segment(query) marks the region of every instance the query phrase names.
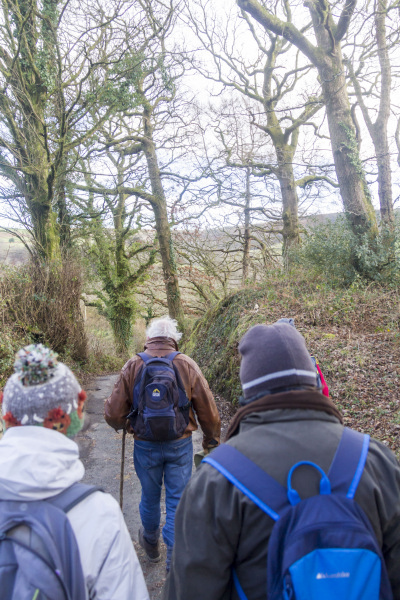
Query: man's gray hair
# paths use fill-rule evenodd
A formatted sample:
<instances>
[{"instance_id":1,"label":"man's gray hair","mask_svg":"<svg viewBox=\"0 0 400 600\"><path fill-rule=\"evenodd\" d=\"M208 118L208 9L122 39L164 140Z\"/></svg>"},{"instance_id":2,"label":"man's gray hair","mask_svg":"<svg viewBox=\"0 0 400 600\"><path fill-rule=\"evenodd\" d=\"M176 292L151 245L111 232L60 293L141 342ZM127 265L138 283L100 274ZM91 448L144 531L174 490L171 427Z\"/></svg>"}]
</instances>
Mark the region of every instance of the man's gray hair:
<instances>
[{"instance_id":1,"label":"man's gray hair","mask_svg":"<svg viewBox=\"0 0 400 600\"><path fill-rule=\"evenodd\" d=\"M147 338L162 337L166 337L171 338L178 342L181 338L183 334L177 331L177 321L167 316L152 320L146 331Z\"/></svg>"}]
</instances>

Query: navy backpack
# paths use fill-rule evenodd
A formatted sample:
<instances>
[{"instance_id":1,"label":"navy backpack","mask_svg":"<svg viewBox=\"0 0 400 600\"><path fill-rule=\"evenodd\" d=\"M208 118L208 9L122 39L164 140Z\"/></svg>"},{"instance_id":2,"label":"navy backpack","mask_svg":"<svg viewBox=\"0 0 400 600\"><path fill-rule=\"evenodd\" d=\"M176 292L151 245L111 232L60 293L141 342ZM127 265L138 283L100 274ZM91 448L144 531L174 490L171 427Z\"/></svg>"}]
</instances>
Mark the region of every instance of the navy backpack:
<instances>
[{"instance_id":1,"label":"navy backpack","mask_svg":"<svg viewBox=\"0 0 400 600\"><path fill-rule=\"evenodd\" d=\"M144 362L143 367L138 376L133 391L133 400L132 409L128 417L134 431L141 439L149 441L167 441L181 438L189 422L189 411L191 404L188 398L179 373L173 363L174 358L180 353L176 351L162 358L156 357L142 353L138 354Z\"/></svg>"},{"instance_id":2,"label":"navy backpack","mask_svg":"<svg viewBox=\"0 0 400 600\"><path fill-rule=\"evenodd\" d=\"M70 510L86 497L100 488L81 484L75 484L56 496L46 500L28 501L0 500L0 596L2 600L86 600L87 596L86 587L80 559L79 550L74 533L66 514Z\"/></svg>"},{"instance_id":3,"label":"navy backpack","mask_svg":"<svg viewBox=\"0 0 400 600\"><path fill-rule=\"evenodd\" d=\"M268 545L267 584L266 597L270 600L392 600L392 593L382 553L369 520L354 498L366 461L369 445L369 436L345 428L328 474L313 462L301 461L292 466L287 476L287 489L235 448L229 445L222 445L203 460L213 466L275 521ZM301 464L316 469L321 475L319 494L302 500L291 484L292 474ZM241 600L247 600L246 592L242 587L234 569L233 578L236 589Z\"/></svg>"}]
</instances>

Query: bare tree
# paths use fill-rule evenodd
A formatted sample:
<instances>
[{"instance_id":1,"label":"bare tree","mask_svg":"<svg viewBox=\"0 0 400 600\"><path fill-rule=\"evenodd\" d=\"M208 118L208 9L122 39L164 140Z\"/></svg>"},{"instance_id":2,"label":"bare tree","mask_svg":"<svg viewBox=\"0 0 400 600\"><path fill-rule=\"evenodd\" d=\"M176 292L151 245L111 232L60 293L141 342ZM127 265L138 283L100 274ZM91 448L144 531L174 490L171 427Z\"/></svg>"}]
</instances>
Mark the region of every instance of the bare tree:
<instances>
[{"instance_id":1,"label":"bare tree","mask_svg":"<svg viewBox=\"0 0 400 600\"><path fill-rule=\"evenodd\" d=\"M341 43L348 29L358 0L346 0L339 18L336 22L332 13L332 4L327 0L310 0L306 3L312 22L316 43L312 43L302 30L298 28L285 16L290 10L289 2L284 1L283 18L280 18L270 10L268 3L255 0L237 0L238 6L249 14L268 31L282 37L294 45L317 67L321 83L326 110L336 171L344 207L350 223L357 236L367 234L373 243L378 232L376 219L359 154L354 124L351 117L350 105L347 92L345 74L341 48ZM353 260L357 262L356 255Z\"/></svg>"},{"instance_id":2,"label":"bare tree","mask_svg":"<svg viewBox=\"0 0 400 600\"><path fill-rule=\"evenodd\" d=\"M248 100L248 109L254 125L264 132L272 143L275 153L275 160L263 161L263 173L268 173L277 178L281 190L282 206L282 219L283 253L286 257L291 247L299 243L298 199L293 162L299 139L300 128L306 124L310 124L311 119L323 105L317 94L307 92L314 87L310 83L299 102L299 95L294 102L292 92L301 85L303 78L311 76L312 66L301 60L301 55L294 53L290 43L278 35L274 35L269 29L266 33L256 25L243 10L239 19L231 14L221 24L211 10L210 0L198 0L198 2L187 2L187 9L189 20L204 48L211 55L215 71L200 64L196 68L208 78L221 83L227 88L234 90ZM240 47L237 40L241 36L248 40L251 49ZM282 69L290 57L293 62L293 69ZM289 23L292 17L289 8L286 12Z\"/></svg>"},{"instance_id":3,"label":"bare tree","mask_svg":"<svg viewBox=\"0 0 400 600\"><path fill-rule=\"evenodd\" d=\"M154 234L150 231L143 231L141 225L143 203L138 199L123 192L123 186L138 161L137 157L124 157L108 150L101 163L104 171L114 171L115 186L112 190L109 185L97 183L97 192L92 191L74 195L73 202L81 212L75 218L80 224L79 232L81 249L88 259L91 285L85 292L89 295L85 301L87 305L96 306L99 311L109 322L112 327L117 353L127 355L132 336L132 325L139 313L135 295L138 288L148 276L148 271L155 261L157 250L154 244ZM88 161L82 162L82 168L87 190L93 185L93 178ZM113 124L106 125L107 133L113 133Z\"/></svg>"},{"instance_id":4,"label":"bare tree","mask_svg":"<svg viewBox=\"0 0 400 600\"><path fill-rule=\"evenodd\" d=\"M68 155L90 139L115 110L132 106L132 101L126 85L127 75L131 75L140 60L136 55L129 64L125 59L130 37L134 37L141 25L141 2L135 2L133 7L124 0L113 0L105 9L104 4L95 0L88 2L45 0L42 4L35 0L2 2L0 38L0 79L2 90L0 97L0 174L10 183L10 194L6 198L17 221L21 214L32 235L35 249L42 257L53 258L60 254L60 227L63 240L68 239L65 190ZM128 26L129 12L137 16Z\"/></svg>"},{"instance_id":5,"label":"bare tree","mask_svg":"<svg viewBox=\"0 0 400 600\"><path fill-rule=\"evenodd\" d=\"M215 181L218 200L222 210L233 211L237 221L233 228L231 218L229 232L224 228L226 236L235 239L236 253L242 253L242 286L250 277L250 265L255 254L261 253L265 267L275 260L268 247L277 243L281 235L286 242L285 234L287 230L282 225L281 201L276 201L274 190L276 181L270 169L270 163L266 163L265 137L259 128L254 128L252 118L246 110L243 114L242 102L223 102L219 110L214 109L217 135L221 146L221 155L222 165L211 172L210 177Z\"/></svg>"},{"instance_id":6,"label":"bare tree","mask_svg":"<svg viewBox=\"0 0 400 600\"><path fill-rule=\"evenodd\" d=\"M362 21L361 32L358 24L353 40L349 40L348 48L352 49L352 55L345 61L349 71L349 75L355 92L356 98L375 149L378 173L378 191L381 217L382 221L389 229L393 231L394 217L391 172L391 160L388 135L388 125L391 109L391 86L392 82L391 67L389 51L393 41L387 36L386 23L388 12L388 0L374 0L373 13L373 27L367 25L371 7L369 2L361 9L358 19ZM374 60L377 54L378 64L376 69L368 69L369 73L363 72L366 64ZM368 101L368 96L372 97L373 107ZM375 121L372 115L373 111L376 115ZM360 42L360 33L363 38Z\"/></svg>"},{"instance_id":7,"label":"bare tree","mask_svg":"<svg viewBox=\"0 0 400 600\"><path fill-rule=\"evenodd\" d=\"M165 189L165 181L169 176L167 171L170 162L174 160L179 147L179 141L183 134L180 130L184 125L180 108L180 100L178 92L178 83L184 71L184 63L181 55L173 50L167 51L166 46L172 32L176 17L174 0L165 3L160 0L141 0L143 15L142 27L145 39L150 41L144 45L142 38L134 37L129 38L130 49L126 56L127 63L135 57L141 56L141 60L128 82L129 90L134 105L129 108L119 107L119 126L112 134L99 134L95 145L87 152L93 162L105 152L112 152L122 157L137 157L142 168L145 162L146 168L140 177L135 177L136 173L117 186L111 185L109 189L110 194L120 193L143 200L150 206L154 216L157 239L161 260L169 314L176 319L183 330L185 323L179 283ZM98 194L105 193L96 176L89 187L86 182L74 184L76 189ZM160 167L159 151L163 156ZM129 36L128 28L125 37Z\"/></svg>"}]
</instances>

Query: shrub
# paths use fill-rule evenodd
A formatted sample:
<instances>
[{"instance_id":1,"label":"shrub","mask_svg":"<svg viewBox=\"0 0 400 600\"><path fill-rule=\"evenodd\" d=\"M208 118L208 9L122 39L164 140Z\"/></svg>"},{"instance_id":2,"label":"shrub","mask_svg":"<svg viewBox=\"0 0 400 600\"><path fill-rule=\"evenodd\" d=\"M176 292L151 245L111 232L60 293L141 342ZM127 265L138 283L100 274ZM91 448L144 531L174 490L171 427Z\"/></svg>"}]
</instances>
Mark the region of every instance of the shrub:
<instances>
[{"instance_id":1,"label":"shrub","mask_svg":"<svg viewBox=\"0 0 400 600\"><path fill-rule=\"evenodd\" d=\"M74 361L85 361L87 357L87 342L79 304L81 295L82 281L80 270L76 262L71 259L46 263L35 260L18 267L3 267L0 276L0 290L2 301L0 307L2 320L16 332L16 337L21 337L29 341L45 343L61 355L68 354Z\"/></svg>"},{"instance_id":2,"label":"shrub","mask_svg":"<svg viewBox=\"0 0 400 600\"><path fill-rule=\"evenodd\" d=\"M3 322L0 340L0 389L4 386L7 379L13 372L13 366L15 358L15 353L22 347L30 343L31 341L29 337L25 335L20 331L16 331L14 327Z\"/></svg>"},{"instance_id":3,"label":"shrub","mask_svg":"<svg viewBox=\"0 0 400 600\"><path fill-rule=\"evenodd\" d=\"M349 286L359 279L368 282L373 281L388 284L398 284L400 272L400 254L397 241L399 237L399 226L397 225L394 235L382 228L379 237L371 242L367 235L356 236L351 229L345 216L339 216L335 221L313 227L293 258L295 263L300 264L325 279L334 286Z\"/></svg>"}]
</instances>

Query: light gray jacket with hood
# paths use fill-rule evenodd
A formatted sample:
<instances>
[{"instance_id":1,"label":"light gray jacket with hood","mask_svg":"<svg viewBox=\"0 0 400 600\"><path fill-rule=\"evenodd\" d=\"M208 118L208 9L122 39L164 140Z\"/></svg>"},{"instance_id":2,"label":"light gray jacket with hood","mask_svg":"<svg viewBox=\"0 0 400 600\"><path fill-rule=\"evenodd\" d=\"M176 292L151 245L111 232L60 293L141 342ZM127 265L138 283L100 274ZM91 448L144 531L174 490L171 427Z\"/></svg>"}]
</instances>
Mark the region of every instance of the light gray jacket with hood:
<instances>
[{"instance_id":1,"label":"light gray jacket with hood","mask_svg":"<svg viewBox=\"0 0 400 600\"><path fill-rule=\"evenodd\" d=\"M149 598L142 571L119 506L111 495L96 491L77 505L67 515L78 543L83 571L86 583L88 600L148 600ZM79 450L76 443L59 432L35 426L12 427L6 431L0 442L0 499L9 500L39 500L54 496L73 484L80 481L84 474L84 467L79 458Z\"/></svg>"}]
</instances>

